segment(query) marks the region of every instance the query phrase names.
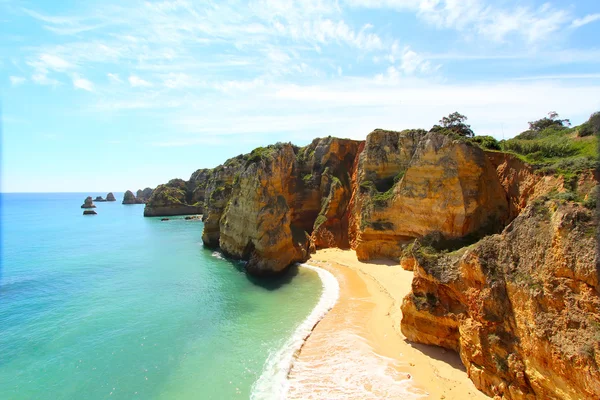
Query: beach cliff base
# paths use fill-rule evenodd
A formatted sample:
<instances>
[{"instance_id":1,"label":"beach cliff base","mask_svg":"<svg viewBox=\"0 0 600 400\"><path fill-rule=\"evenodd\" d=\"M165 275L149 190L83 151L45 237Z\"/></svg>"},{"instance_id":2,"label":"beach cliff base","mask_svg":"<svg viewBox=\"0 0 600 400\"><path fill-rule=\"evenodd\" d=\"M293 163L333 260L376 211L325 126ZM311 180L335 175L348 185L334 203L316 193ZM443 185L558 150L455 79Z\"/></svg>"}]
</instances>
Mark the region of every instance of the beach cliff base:
<instances>
[{"instance_id":1,"label":"beach cliff base","mask_svg":"<svg viewBox=\"0 0 600 400\"><path fill-rule=\"evenodd\" d=\"M340 296L336 305L315 328L303 346L289 374L289 398L356 398L360 399L393 398L411 399L415 398L446 399L490 399L478 390L469 379L457 353L440 348L408 342L400 330L402 299L410 292L413 273L389 261L360 262L352 250L325 249L317 251L308 263L329 270L340 282Z\"/></svg>"}]
</instances>

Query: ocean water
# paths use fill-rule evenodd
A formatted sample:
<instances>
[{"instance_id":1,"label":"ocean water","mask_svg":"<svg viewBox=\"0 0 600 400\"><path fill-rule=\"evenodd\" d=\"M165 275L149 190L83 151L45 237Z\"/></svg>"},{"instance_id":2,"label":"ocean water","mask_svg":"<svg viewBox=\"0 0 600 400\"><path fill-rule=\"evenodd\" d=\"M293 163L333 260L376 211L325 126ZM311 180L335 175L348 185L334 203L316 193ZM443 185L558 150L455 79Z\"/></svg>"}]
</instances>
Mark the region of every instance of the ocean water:
<instances>
[{"instance_id":1,"label":"ocean water","mask_svg":"<svg viewBox=\"0 0 600 400\"><path fill-rule=\"evenodd\" d=\"M103 193L65 194L1 194L0 343L0 399L221 399L276 398L285 395L285 378L294 352L315 323L336 299L323 297L323 271L300 267L277 279L253 281L243 273L241 264L225 260L212 250L204 249L201 242L202 222L175 217L166 222L142 216L143 205L121 205L122 193L115 193L118 202L96 203L98 216L83 216L80 206L87 195L107 195Z\"/></svg>"}]
</instances>

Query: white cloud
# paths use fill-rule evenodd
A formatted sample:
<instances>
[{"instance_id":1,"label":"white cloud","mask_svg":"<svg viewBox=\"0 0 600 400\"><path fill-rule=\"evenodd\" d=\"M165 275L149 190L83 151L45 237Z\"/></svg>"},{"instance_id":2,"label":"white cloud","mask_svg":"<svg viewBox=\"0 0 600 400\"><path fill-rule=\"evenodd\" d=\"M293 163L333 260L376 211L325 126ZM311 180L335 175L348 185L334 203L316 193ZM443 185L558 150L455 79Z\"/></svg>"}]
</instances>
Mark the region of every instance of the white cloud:
<instances>
[{"instance_id":1,"label":"white cloud","mask_svg":"<svg viewBox=\"0 0 600 400\"><path fill-rule=\"evenodd\" d=\"M17 76L10 76L9 79L11 83L11 85L16 86L23 84L26 80L26 78Z\"/></svg>"},{"instance_id":2,"label":"white cloud","mask_svg":"<svg viewBox=\"0 0 600 400\"><path fill-rule=\"evenodd\" d=\"M58 56L50 54L42 54L39 58L40 65L48 69L51 69L57 71L62 71L73 68L72 64Z\"/></svg>"},{"instance_id":3,"label":"white cloud","mask_svg":"<svg viewBox=\"0 0 600 400\"><path fill-rule=\"evenodd\" d=\"M137 76L133 75L130 75L128 79L129 82L132 87L150 87L153 85L149 82L144 80Z\"/></svg>"},{"instance_id":4,"label":"white cloud","mask_svg":"<svg viewBox=\"0 0 600 400\"><path fill-rule=\"evenodd\" d=\"M119 76L118 74L114 73L107 73L107 77L108 77L111 83L121 83L123 82Z\"/></svg>"},{"instance_id":5,"label":"white cloud","mask_svg":"<svg viewBox=\"0 0 600 400\"><path fill-rule=\"evenodd\" d=\"M83 78L76 74L74 74L72 78L73 84L73 85L76 89L80 89L91 92L94 91L94 86L92 82L84 78Z\"/></svg>"},{"instance_id":6,"label":"white cloud","mask_svg":"<svg viewBox=\"0 0 600 400\"><path fill-rule=\"evenodd\" d=\"M60 85L59 81L53 78L49 78L47 75L47 72L37 72L33 74L32 73L31 79L35 84L54 86Z\"/></svg>"},{"instance_id":7,"label":"white cloud","mask_svg":"<svg viewBox=\"0 0 600 400\"><path fill-rule=\"evenodd\" d=\"M596 21L600 20L600 13L595 13L597 14L589 14L582 18L576 19L573 21L571 26L575 28L579 28L580 27Z\"/></svg>"}]
</instances>

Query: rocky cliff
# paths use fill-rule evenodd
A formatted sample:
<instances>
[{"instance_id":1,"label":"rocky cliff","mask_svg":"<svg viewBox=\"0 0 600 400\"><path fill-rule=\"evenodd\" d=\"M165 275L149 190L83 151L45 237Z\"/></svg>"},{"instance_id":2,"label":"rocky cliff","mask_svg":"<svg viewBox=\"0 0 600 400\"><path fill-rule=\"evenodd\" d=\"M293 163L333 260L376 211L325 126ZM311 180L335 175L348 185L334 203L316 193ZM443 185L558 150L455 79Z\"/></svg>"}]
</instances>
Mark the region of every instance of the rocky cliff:
<instances>
[{"instance_id":1,"label":"rocky cliff","mask_svg":"<svg viewBox=\"0 0 600 400\"><path fill-rule=\"evenodd\" d=\"M477 387L489 395L510 399L567 399L600 398L600 307L599 262L597 250L598 231L597 220L591 211L580 206L542 197L532 203L500 234L490 236L471 246L451 253L441 254L417 243L409 251L415 273L412 292L402 303L403 318L401 328L409 340L443 347L458 351L469 375Z\"/></svg>"},{"instance_id":2,"label":"rocky cliff","mask_svg":"<svg viewBox=\"0 0 600 400\"><path fill-rule=\"evenodd\" d=\"M600 398L599 373L600 312L597 243L598 226L592 212L599 194L598 173L593 171L589 156L556 161L556 147L548 147L550 163L535 167L523 161L524 156L483 149L487 139L473 140L442 132L418 130L393 131L375 130L363 141L325 137L303 147L280 143L238 156L213 169L196 171L188 181L174 180L157 188L146 206L145 215L170 215L186 213L190 206L203 213L204 228L202 237L205 247L220 248L227 256L247 261L246 272L256 275L279 273L293 263L305 261L314 249L330 247L355 248L359 259L392 258L414 272L413 290L402 305L404 318L400 327L409 340L441 346L459 352L471 378L484 393L506 399ZM531 146L522 139L517 144L544 161L543 145Z\"/></svg>"},{"instance_id":3,"label":"rocky cliff","mask_svg":"<svg viewBox=\"0 0 600 400\"><path fill-rule=\"evenodd\" d=\"M446 135L418 130L398 132L378 130L368 136L364 150L359 158L357 176L358 194L355 207L356 219L352 246L356 249L359 259L366 260L379 257L398 258L401 252L401 245L413 239L435 232L449 239L456 239L471 235L480 236L502 228L510 218L506 195L496 174L496 170L483 150L470 143L456 140Z\"/></svg>"},{"instance_id":4,"label":"rocky cliff","mask_svg":"<svg viewBox=\"0 0 600 400\"><path fill-rule=\"evenodd\" d=\"M347 208L351 195L350 173L360 142L329 137L316 140L302 149L290 144L281 144L257 149L250 154L238 156L215 169L206 189L203 241L206 246L215 247L219 246L227 255L248 261L246 268L252 274L264 274L280 272L292 263L307 260L311 248L331 246L348 247L348 221Z\"/></svg>"}]
</instances>

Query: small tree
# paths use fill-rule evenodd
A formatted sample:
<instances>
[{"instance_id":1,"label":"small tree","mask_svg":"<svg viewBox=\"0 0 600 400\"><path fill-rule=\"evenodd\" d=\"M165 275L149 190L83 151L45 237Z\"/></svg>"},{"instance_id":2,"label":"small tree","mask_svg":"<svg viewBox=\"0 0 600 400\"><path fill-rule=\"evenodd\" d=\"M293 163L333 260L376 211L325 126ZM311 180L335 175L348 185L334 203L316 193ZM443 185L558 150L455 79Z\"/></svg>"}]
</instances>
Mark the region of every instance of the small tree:
<instances>
[{"instance_id":1,"label":"small tree","mask_svg":"<svg viewBox=\"0 0 600 400\"><path fill-rule=\"evenodd\" d=\"M548 128L553 127L558 128L562 128L570 126L571 124L569 119L559 119L559 115L554 111L548 112L548 117L543 118L535 121L529 122L529 130L537 132L540 132Z\"/></svg>"},{"instance_id":2,"label":"small tree","mask_svg":"<svg viewBox=\"0 0 600 400\"><path fill-rule=\"evenodd\" d=\"M439 121L440 125L435 125L432 129L432 131L449 131L460 136L467 137L473 137L474 133L469 125L465 124L465 121L469 118L457 112L455 112L445 117L444 117Z\"/></svg>"}]
</instances>

